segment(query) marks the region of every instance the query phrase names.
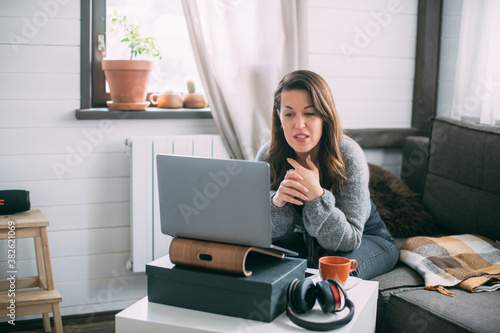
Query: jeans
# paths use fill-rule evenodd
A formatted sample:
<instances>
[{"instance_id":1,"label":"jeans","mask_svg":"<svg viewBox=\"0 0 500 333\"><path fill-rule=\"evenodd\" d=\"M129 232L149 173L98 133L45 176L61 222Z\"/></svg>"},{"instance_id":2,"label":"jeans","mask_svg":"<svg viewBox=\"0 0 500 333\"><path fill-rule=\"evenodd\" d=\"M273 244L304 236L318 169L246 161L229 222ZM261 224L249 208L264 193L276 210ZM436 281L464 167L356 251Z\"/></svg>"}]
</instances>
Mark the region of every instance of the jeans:
<instances>
[{"instance_id":1,"label":"jeans","mask_svg":"<svg viewBox=\"0 0 500 333\"><path fill-rule=\"evenodd\" d=\"M311 256L315 259L307 265L316 269L318 266L318 259L323 256L340 256L357 260L357 269L350 274L363 279L370 279L374 277L390 271L394 268L399 258L399 250L394 240L387 230L385 224L381 218L374 203L371 201L371 210L369 218L365 224L360 247L350 252L333 252L323 249L314 238L314 252ZM299 233L289 232L280 238L275 244L282 247L298 252L300 258L306 258L311 257L308 253L307 246L305 245L303 235Z\"/></svg>"}]
</instances>

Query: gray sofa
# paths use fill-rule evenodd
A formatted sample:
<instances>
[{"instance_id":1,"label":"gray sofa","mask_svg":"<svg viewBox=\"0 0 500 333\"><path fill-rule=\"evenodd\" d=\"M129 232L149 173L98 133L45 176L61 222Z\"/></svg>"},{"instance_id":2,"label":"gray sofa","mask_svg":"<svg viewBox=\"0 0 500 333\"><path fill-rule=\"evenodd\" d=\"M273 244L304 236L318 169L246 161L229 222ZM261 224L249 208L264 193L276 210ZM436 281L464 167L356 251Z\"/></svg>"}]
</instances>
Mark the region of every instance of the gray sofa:
<instances>
[{"instance_id":1,"label":"gray sofa","mask_svg":"<svg viewBox=\"0 0 500 333\"><path fill-rule=\"evenodd\" d=\"M435 225L439 230L438 235L452 235L468 233L483 235L493 240L500 240L500 128L443 118L437 118L433 120L430 138L411 137L406 140L403 155L403 163L401 177L421 202L426 211L431 214ZM454 292L454 298L446 296L437 292L424 289L424 282L421 276L403 263L399 263L393 271L375 278L379 283L379 293L377 317L377 332L500 332L500 290L491 292L472 293L459 288L447 288ZM396 238L400 247L407 238Z\"/></svg>"}]
</instances>

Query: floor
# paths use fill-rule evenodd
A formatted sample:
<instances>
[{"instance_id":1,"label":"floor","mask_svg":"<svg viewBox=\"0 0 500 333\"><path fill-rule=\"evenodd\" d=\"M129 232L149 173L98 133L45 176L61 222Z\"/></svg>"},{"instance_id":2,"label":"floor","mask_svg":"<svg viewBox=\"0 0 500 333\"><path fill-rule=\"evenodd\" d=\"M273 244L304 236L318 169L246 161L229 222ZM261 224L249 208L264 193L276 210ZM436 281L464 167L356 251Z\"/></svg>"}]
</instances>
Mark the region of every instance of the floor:
<instances>
[{"instance_id":1,"label":"floor","mask_svg":"<svg viewBox=\"0 0 500 333\"><path fill-rule=\"evenodd\" d=\"M115 333L115 324L114 315L118 312L114 311L115 312L106 312L97 314L68 316L62 318L63 323L64 333ZM42 319L40 318L39 320L35 319L20 321L16 321L16 325L14 326L7 323L0 323L0 332L4 333L11 332L36 333L44 333ZM54 332L53 325L52 327L52 332Z\"/></svg>"}]
</instances>

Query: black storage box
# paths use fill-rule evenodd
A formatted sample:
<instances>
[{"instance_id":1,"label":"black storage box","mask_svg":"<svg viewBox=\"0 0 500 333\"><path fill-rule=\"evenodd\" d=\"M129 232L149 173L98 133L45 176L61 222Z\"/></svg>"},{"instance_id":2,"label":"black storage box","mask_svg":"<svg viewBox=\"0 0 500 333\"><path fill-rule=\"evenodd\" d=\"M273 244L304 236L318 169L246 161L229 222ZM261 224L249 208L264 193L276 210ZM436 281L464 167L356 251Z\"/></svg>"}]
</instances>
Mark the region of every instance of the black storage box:
<instances>
[{"instance_id":1,"label":"black storage box","mask_svg":"<svg viewBox=\"0 0 500 333\"><path fill-rule=\"evenodd\" d=\"M306 260L291 258L275 258L262 255L254 255L248 258L246 267L253 272L250 277L237 276L225 273L178 266L172 264L167 255L146 265L146 271L148 283L148 300L152 302L236 317L266 322L271 322L286 309L287 296L286 294L288 285L294 278L301 279L305 278Z\"/></svg>"}]
</instances>

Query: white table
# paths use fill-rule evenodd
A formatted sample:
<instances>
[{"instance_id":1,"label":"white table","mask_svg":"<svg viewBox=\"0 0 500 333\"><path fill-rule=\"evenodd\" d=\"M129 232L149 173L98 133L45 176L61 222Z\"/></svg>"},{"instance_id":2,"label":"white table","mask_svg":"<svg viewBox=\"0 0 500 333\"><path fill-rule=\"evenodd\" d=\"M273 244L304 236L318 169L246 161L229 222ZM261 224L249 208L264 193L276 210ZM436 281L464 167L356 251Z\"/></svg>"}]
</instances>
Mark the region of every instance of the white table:
<instances>
[{"instance_id":1,"label":"white table","mask_svg":"<svg viewBox=\"0 0 500 333\"><path fill-rule=\"evenodd\" d=\"M236 333L267 332L277 333L282 332L300 332L304 330L291 322L284 313L279 316L272 322L268 323L192 310L149 302L147 296L115 315L115 327L117 333L140 333L173 332L232 332ZM349 297L355 305L355 315L349 324L335 331L344 333L349 332L375 332L378 291L378 282L372 281L366 281L350 277L346 285L355 285L346 291ZM317 302L312 311L300 316L308 320L317 322L330 321L336 318L341 318L347 315L348 310L346 309L339 313L326 314L322 312Z\"/></svg>"}]
</instances>

